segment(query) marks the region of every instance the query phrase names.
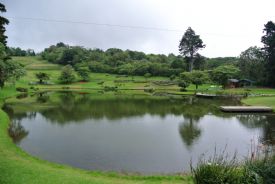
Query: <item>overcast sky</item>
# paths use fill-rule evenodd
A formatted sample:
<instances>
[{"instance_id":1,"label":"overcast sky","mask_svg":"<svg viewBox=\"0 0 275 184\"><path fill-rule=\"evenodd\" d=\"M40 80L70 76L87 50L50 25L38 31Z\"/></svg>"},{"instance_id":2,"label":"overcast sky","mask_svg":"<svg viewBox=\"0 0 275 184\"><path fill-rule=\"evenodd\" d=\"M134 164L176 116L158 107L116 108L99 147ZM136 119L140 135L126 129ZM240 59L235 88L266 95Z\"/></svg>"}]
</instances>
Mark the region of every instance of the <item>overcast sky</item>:
<instances>
[{"instance_id":1,"label":"overcast sky","mask_svg":"<svg viewBox=\"0 0 275 184\"><path fill-rule=\"evenodd\" d=\"M243 51L251 46L261 46L261 38L264 25L270 20L275 21L275 0L3 0L8 12L4 15L10 19L10 23L7 28L8 44L14 47L31 48L40 51L49 46L61 41L71 45L80 45L85 47L106 49L112 47L142 51L149 53L161 53L165 54L172 53L178 54L178 44L184 32L190 25L201 38L207 47L200 52L203 56L212 57L237 56ZM68 22L79 22L118 25L126 26L127 27L104 26L90 24L74 23ZM20 19L25 18L55 20L62 20L66 22L43 21ZM165 30L144 29L138 28L134 29L127 26L160 28ZM167 31L169 30L180 30L178 31Z\"/></svg>"}]
</instances>

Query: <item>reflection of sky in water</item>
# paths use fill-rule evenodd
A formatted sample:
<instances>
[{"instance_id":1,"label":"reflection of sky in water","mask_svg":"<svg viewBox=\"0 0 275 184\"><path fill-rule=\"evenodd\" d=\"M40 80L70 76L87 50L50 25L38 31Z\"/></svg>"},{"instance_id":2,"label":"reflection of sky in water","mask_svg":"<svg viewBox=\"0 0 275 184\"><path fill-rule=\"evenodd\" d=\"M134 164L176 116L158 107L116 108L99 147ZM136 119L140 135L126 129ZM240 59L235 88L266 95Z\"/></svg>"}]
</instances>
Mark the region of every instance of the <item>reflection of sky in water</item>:
<instances>
[{"instance_id":1,"label":"reflection of sky in water","mask_svg":"<svg viewBox=\"0 0 275 184\"><path fill-rule=\"evenodd\" d=\"M201 130L201 134L194 140L192 145L188 146L185 143L179 132L182 123L189 123L189 119L184 119L183 116L167 115L163 117L147 115L116 120L109 120L106 118L99 120L86 120L81 123L70 123L65 125L53 124L49 122L38 113L34 120L23 119L22 124L30 134L20 143L20 147L32 154L44 159L87 169L119 170L130 171L137 171L145 173L162 172L173 172L188 171L191 157L194 163L200 155L204 153L210 157L213 153L216 146L221 152L227 144L227 152L232 153L238 150L239 156L247 156L250 146L250 140L253 138L257 139L261 134L261 129L248 129L244 126L235 118L221 118L210 115L205 116L198 122L192 122Z\"/></svg>"},{"instance_id":2,"label":"reflection of sky in water","mask_svg":"<svg viewBox=\"0 0 275 184\"><path fill-rule=\"evenodd\" d=\"M251 146L251 139L257 143L259 138L264 140L268 138L274 139L275 120L274 116L260 115L240 115L224 114L217 110L217 106L228 104L232 105L231 101L224 102L191 98L172 100L153 100L147 99L139 100L135 99L95 100L86 95L62 94L53 94L47 97L45 102L37 101L27 106L19 103L6 107L11 117L23 126L23 130L18 129L18 131L27 132L17 143L23 149L29 153L43 159L86 169L101 170L111 170L147 173L171 173L189 171L190 160L195 164L201 155L212 156L216 147L218 153L224 150L232 155L237 151L239 158L247 156ZM42 106L48 108L37 109Z\"/></svg>"}]
</instances>

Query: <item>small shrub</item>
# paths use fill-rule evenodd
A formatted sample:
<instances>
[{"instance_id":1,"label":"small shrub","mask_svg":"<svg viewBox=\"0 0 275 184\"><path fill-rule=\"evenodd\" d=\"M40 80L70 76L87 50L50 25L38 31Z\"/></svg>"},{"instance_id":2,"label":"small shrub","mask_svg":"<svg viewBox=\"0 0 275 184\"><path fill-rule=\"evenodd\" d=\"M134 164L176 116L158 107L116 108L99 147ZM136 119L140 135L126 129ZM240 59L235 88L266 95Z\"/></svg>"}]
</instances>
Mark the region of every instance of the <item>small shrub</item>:
<instances>
[{"instance_id":1,"label":"small shrub","mask_svg":"<svg viewBox=\"0 0 275 184\"><path fill-rule=\"evenodd\" d=\"M255 178L255 180L260 182L262 179L262 183L267 184L274 184L275 182L275 156L271 157L270 157L260 160L249 161L245 164L245 168L248 172L253 174Z\"/></svg>"},{"instance_id":2,"label":"small shrub","mask_svg":"<svg viewBox=\"0 0 275 184\"><path fill-rule=\"evenodd\" d=\"M21 87L17 87L16 90L16 91L20 92L24 92L27 93L28 91L28 89L26 88Z\"/></svg>"},{"instance_id":3,"label":"small shrub","mask_svg":"<svg viewBox=\"0 0 275 184\"><path fill-rule=\"evenodd\" d=\"M184 92L185 90L186 92L186 88L190 85L189 84L187 81L181 80L178 84L179 87L181 87L180 91Z\"/></svg>"},{"instance_id":4,"label":"small shrub","mask_svg":"<svg viewBox=\"0 0 275 184\"><path fill-rule=\"evenodd\" d=\"M104 81L101 81L96 84L100 85L103 85L104 83Z\"/></svg>"},{"instance_id":5,"label":"small shrub","mask_svg":"<svg viewBox=\"0 0 275 184\"><path fill-rule=\"evenodd\" d=\"M219 155L215 154L213 158L211 158L208 160L200 160L196 168L193 168L191 164L191 170L194 180L195 184L241 184L242 176L242 171L239 167L237 160L235 156L230 160L228 160L228 156L223 154Z\"/></svg>"},{"instance_id":6,"label":"small shrub","mask_svg":"<svg viewBox=\"0 0 275 184\"><path fill-rule=\"evenodd\" d=\"M104 91L108 91L106 92L111 91L117 91L118 89L117 88L119 87L115 86L104 86Z\"/></svg>"},{"instance_id":7,"label":"small shrub","mask_svg":"<svg viewBox=\"0 0 275 184\"><path fill-rule=\"evenodd\" d=\"M148 88L144 89L144 92L150 93L154 93L155 91L155 89L151 88Z\"/></svg>"},{"instance_id":8,"label":"small shrub","mask_svg":"<svg viewBox=\"0 0 275 184\"><path fill-rule=\"evenodd\" d=\"M72 66L68 65L64 66L61 72L61 75L59 77L60 82L63 84L69 84L74 82L75 80L74 70L73 70Z\"/></svg>"},{"instance_id":9,"label":"small shrub","mask_svg":"<svg viewBox=\"0 0 275 184\"><path fill-rule=\"evenodd\" d=\"M180 92L186 92L187 91L186 88L180 88Z\"/></svg>"},{"instance_id":10,"label":"small shrub","mask_svg":"<svg viewBox=\"0 0 275 184\"><path fill-rule=\"evenodd\" d=\"M175 80L176 79L176 75L172 75L169 77L171 81Z\"/></svg>"}]
</instances>

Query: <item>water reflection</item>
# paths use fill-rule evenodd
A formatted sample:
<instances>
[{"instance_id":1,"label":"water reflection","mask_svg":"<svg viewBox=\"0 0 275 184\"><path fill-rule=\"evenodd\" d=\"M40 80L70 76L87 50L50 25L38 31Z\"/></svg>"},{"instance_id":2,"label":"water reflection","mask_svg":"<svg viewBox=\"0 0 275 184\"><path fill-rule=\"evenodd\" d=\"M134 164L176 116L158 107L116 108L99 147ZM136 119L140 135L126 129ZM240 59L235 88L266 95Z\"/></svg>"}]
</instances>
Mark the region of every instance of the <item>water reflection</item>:
<instances>
[{"instance_id":1,"label":"water reflection","mask_svg":"<svg viewBox=\"0 0 275 184\"><path fill-rule=\"evenodd\" d=\"M181 123L179 127L179 131L183 141L189 149L193 145L195 141L199 139L200 136L202 131L197 125L197 121L194 122L192 118L190 118L185 121L186 122Z\"/></svg>"},{"instance_id":2,"label":"water reflection","mask_svg":"<svg viewBox=\"0 0 275 184\"><path fill-rule=\"evenodd\" d=\"M13 120L10 124L10 125L8 130L9 134L12 138L15 143L20 143L21 140L27 136L29 132L25 130L26 129L22 126L20 121L18 120Z\"/></svg>"},{"instance_id":3,"label":"water reflection","mask_svg":"<svg viewBox=\"0 0 275 184\"><path fill-rule=\"evenodd\" d=\"M251 138L259 137L259 141L270 146L275 145L275 116L268 114L224 114L217 107L224 105L239 105L238 101L200 99L192 97L170 98L136 96L95 94L65 92L67 93L42 93L21 99L9 99L3 108L10 116L13 121L9 131L15 142L26 151L41 158L82 168L89 169L116 170L136 171L146 173L162 172L166 173L179 172L188 170L190 158L198 158L202 153L214 151L216 144L223 148L225 144L229 144L229 151L234 153L237 149L239 154L247 154Z\"/></svg>"}]
</instances>

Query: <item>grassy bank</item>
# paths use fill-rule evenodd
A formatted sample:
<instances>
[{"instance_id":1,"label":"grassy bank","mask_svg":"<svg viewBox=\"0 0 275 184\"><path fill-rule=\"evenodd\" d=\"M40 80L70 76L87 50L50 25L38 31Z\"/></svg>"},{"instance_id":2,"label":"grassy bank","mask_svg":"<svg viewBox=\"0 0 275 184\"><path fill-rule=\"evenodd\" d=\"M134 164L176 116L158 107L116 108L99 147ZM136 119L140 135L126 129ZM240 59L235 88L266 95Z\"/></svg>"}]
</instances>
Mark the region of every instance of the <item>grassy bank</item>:
<instances>
[{"instance_id":1,"label":"grassy bank","mask_svg":"<svg viewBox=\"0 0 275 184\"><path fill-rule=\"evenodd\" d=\"M24 152L14 144L8 135L7 131L9 123L9 119L7 115L0 109L0 175L0 184L20 184L24 183L33 184L53 184L68 183L72 184L89 183L191 183L191 176L146 176L128 175L124 175L117 173L91 172L60 165L37 159L31 156Z\"/></svg>"},{"instance_id":2,"label":"grassy bank","mask_svg":"<svg viewBox=\"0 0 275 184\"><path fill-rule=\"evenodd\" d=\"M271 96L273 97L250 97L242 100L243 103L248 105L263 106L267 106L273 108L274 111L275 109L275 96Z\"/></svg>"}]
</instances>

